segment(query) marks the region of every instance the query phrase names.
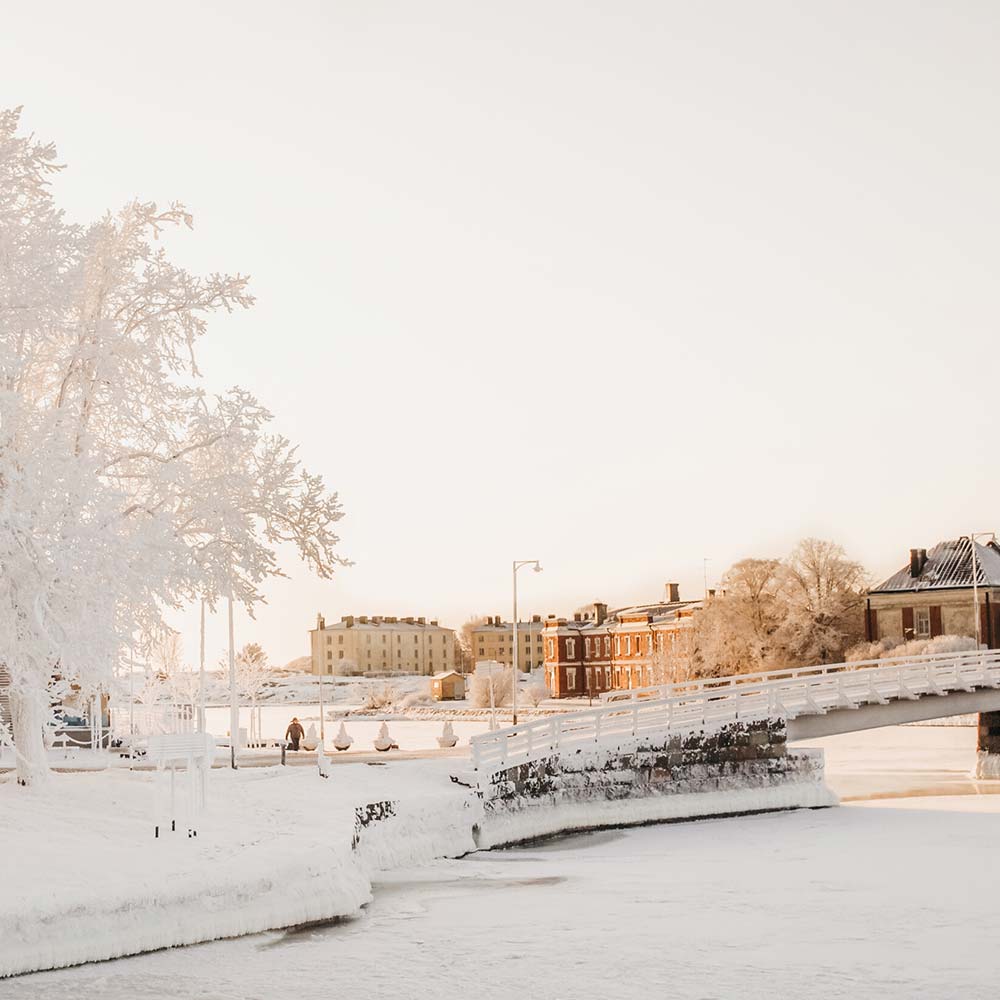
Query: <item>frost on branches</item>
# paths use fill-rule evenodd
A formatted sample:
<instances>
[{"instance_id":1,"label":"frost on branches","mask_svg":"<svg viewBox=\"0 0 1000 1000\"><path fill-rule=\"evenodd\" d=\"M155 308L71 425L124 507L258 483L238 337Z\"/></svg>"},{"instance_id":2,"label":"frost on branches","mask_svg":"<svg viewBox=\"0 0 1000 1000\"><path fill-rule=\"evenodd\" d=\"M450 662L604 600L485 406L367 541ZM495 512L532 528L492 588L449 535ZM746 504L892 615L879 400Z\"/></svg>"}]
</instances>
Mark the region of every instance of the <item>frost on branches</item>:
<instances>
[{"instance_id":1,"label":"frost on branches","mask_svg":"<svg viewBox=\"0 0 1000 1000\"><path fill-rule=\"evenodd\" d=\"M89 225L69 224L53 201L48 181L59 167L53 146L19 134L19 110L0 112L0 649L11 678L12 732L0 736L15 743L19 782L36 783L47 774L42 734L54 703L71 684L85 694L107 690L114 666L138 638L162 635L164 611L203 597L212 605L229 591L250 610L260 599L263 582L281 573L275 550L278 543L292 543L312 570L327 578L339 562L333 526L342 514L336 496L302 468L289 441L267 433L270 415L252 395L238 388L212 396L199 383L196 350L212 313L252 306L245 276L214 273L200 278L173 264L157 241L164 230L193 224L183 206L135 202Z\"/></svg>"}]
</instances>

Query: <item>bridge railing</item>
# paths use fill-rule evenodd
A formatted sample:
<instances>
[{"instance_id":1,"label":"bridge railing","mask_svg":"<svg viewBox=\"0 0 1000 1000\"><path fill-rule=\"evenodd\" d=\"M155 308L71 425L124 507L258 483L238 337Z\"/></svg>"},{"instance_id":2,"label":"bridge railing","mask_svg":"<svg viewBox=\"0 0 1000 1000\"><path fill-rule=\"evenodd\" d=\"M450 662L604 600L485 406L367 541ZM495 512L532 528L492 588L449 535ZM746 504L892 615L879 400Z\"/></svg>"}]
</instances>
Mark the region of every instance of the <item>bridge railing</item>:
<instances>
[{"instance_id":1,"label":"bridge railing","mask_svg":"<svg viewBox=\"0 0 1000 1000\"><path fill-rule=\"evenodd\" d=\"M598 696L603 703L649 699L660 700L682 694L689 694L741 685L757 686L773 681L820 677L835 674L863 671L867 669L894 666L949 664L958 659L979 662L983 658L998 654L996 650L970 650L959 652L948 652L913 656L852 661L795 668L783 668L762 672L696 679L665 684L604 692Z\"/></svg>"},{"instance_id":2,"label":"bridge railing","mask_svg":"<svg viewBox=\"0 0 1000 1000\"><path fill-rule=\"evenodd\" d=\"M707 726L766 718L790 718L842 709L856 709L863 705L1000 686L1000 651L988 650L860 662L739 676L665 687L672 693L666 697L639 696L625 700L609 700L599 707L535 720L471 738L472 765L477 772L490 773L560 752L632 738L686 732ZM622 694L642 694L640 689Z\"/></svg>"}]
</instances>

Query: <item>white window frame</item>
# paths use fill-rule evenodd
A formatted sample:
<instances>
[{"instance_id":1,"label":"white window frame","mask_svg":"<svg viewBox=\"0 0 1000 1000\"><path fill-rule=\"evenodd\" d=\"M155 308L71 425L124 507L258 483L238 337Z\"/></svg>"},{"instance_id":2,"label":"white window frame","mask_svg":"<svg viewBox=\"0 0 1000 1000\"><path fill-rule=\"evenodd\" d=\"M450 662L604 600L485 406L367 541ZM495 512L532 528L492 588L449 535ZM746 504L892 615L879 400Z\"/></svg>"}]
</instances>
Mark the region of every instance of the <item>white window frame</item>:
<instances>
[{"instance_id":1,"label":"white window frame","mask_svg":"<svg viewBox=\"0 0 1000 1000\"><path fill-rule=\"evenodd\" d=\"M914 637L919 639L922 638L930 638L931 634L930 607L914 608ZM926 622L926 631L922 631L920 626L922 621Z\"/></svg>"},{"instance_id":2,"label":"white window frame","mask_svg":"<svg viewBox=\"0 0 1000 1000\"><path fill-rule=\"evenodd\" d=\"M567 667L566 671L567 679L567 690L575 690L576 686L576 675L577 671L575 667Z\"/></svg>"},{"instance_id":3,"label":"white window frame","mask_svg":"<svg viewBox=\"0 0 1000 1000\"><path fill-rule=\"evenodd\" d=\"M566 653L567 659L575 659L575 638L566 638Z\"/></svg>"}]
</instances>

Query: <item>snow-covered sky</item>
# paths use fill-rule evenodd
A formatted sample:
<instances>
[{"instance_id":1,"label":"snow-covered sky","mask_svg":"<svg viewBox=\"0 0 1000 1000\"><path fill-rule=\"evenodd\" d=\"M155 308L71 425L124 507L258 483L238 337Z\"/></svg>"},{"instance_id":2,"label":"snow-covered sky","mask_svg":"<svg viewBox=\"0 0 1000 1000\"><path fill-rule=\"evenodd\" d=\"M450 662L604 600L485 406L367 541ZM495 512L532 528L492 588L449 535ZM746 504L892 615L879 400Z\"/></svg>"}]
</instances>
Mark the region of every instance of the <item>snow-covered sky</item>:
<instances>
[{"instance_id":1,"label":"snow-covered sky","mask_svg":"<svg viewBox=\"0 0 1000 1000\"><path fill-rule=\"evenodd\" d=\"M456 626L472 612L509 613L511 559L541 558L546 572L521 576L523 612L567 611L595 597L616 605L660 596L664 580L679 580L683 597L700 595L706 557L710 585L738 557L783 554L806 533L837 539L879 577L903 565L908 547L999 525L994 377L1000 138L997 131L999 5L985 2L921 5L904 2L511 2L175 2L165 5L58 2L5 8L0 50L4 103L25 105L24 125L57 143L68 169L56 190L71 216L87 219L132 197L185 201L196 215L196 233L171 241L178 258L194 268L249 271L259 303L251 313L217 319L201 356L208 386L246 385L269 404L307 462L341 493L343 550L357 565L323 584L292 564L255 624L238 621L238 641L260 640L278 662L307 652L306 630L317 613L423 614ZM208 637L211 661L225 644L221 617ZM184 621L190 657L198 655L192 617Z\"/></svg>"}]
</instances>

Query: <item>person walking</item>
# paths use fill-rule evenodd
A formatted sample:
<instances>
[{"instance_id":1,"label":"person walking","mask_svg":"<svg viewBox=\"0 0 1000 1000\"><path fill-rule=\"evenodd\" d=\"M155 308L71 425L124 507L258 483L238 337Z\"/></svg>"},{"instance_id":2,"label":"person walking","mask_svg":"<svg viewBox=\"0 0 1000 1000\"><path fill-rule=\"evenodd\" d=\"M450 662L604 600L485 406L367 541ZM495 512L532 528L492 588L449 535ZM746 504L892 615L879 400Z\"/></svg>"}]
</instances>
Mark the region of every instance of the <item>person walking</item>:
<instances>
[{"instance_id":1,"label":"person walking","mask_svg":"<svg viewBox=\"0 0 1000 1000\"><path fill-rule=\"evenodd\" d=\"M290 741L292 750L298 751L300 742L304 734L304 730L297 717L293 717L286 731L285 739Z\"/></svg>"}]
</instances>

